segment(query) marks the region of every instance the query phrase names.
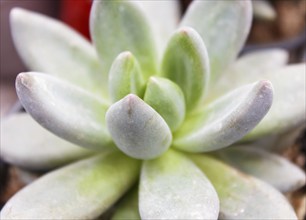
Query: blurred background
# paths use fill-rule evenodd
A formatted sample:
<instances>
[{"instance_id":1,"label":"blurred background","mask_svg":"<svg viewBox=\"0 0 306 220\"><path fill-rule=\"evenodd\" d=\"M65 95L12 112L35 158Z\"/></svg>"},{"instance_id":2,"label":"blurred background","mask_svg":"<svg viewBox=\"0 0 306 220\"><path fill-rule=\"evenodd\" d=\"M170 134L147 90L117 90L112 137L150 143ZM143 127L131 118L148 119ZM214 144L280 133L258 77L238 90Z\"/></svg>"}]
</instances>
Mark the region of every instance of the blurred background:
<instances>
[{"instance_id":1,"label":"blurred background","mask_svg":"<svg viewBox=\"0 0 306 220\"><path fill-rule=\"evenodd\" d=\"M27 70L21 61L15 50L11 36L9 22L9 12L14 7L20 7L39 12L63 21L78 31L90 40L88 23L89 17L89 13L92 0L0 0L1 11L0 50L1 48L0 71L1 83L0 87L1 113L1 118L9 113L17 99L14 86L14 81L17 74ZM306 36L305 28L306 10L306 0L253 0L254 15L254 19L250 35L246 45L242 52L243 53L249 52L254 50L277 47L284 48L290 51L290 62L300 62L306 60L306 44L305 40ZM180 1L182 14L192 0L176 0Z\"/></svg>"}]
</instances>

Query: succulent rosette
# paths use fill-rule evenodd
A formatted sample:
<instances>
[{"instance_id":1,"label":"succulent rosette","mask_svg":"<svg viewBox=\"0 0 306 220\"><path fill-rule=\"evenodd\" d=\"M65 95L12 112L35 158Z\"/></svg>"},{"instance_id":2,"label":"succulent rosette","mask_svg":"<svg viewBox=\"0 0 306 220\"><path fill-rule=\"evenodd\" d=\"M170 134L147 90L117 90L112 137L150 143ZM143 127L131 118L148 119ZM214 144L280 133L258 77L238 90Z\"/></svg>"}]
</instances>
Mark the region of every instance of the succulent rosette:
<instances>
[{"instance_id":1,"label":"succulent rosette","mask_svg":"<svg viewBox=\"0 0 306 220\"><path fill-rule=\"evenodd\" d=\"M288 55L285 51L278 49L256 52L237 58L249 32L252 18L251 1L193 1L180 23L178 1L114 1L100 0L93 2L90 18L90 30L93 44L62 23L42 15L21 9L14 9L11 13L11 24L14 41L22 58L32 72L20 73L16 81L16 90L21 103L29 114L19 114L9 117L2 123L1 136L1 157L12 164L32 170L56 170L49 172L23 189L7 202L1 213L2 219L96 219L116 203L112 219L297 219L294 211L281 192L294 190L305 184L305 174L298 167L271 151L267 151L268 147L275 149L275 143L286 134L296 133L305 123L305 64L286 65Z\"/></svg>"}]
</instances>

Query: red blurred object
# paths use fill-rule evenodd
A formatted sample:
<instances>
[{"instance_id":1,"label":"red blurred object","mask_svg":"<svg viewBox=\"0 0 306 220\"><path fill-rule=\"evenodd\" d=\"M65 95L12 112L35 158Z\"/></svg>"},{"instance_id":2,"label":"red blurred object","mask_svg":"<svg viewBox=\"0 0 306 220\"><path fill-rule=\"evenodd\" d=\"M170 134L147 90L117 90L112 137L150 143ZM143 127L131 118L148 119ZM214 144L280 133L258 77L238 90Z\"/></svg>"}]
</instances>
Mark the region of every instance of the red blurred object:
<instances>
[{"instance_id":1,"label":"red blurred object","mask_svg":"<svg viewBox=\"0 0 306 220\"><path fill-rule=\"evenodd\" d=\"M84 36L90 39L89 26L89 17L92 0L63 0L61 1L60 10L60 19L67 24L79 32Z\"/></svg>"}]
</instances>

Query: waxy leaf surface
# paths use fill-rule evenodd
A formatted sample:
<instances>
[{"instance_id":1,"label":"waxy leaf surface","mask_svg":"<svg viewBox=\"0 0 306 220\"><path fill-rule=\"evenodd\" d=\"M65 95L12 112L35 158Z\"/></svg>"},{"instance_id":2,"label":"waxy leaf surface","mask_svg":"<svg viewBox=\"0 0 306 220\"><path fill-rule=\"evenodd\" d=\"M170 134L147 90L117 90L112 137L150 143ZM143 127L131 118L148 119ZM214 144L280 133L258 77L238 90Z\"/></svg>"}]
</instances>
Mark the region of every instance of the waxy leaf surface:
<instances>
[{"instance_id":1,"label":"waxy leaf surface","mask_svg":"<svg viewBox=\"0 0 306 220\"><path fill-rule=\"evenodd\" d=\"M209 180L193 162L180 153L170 150L157 159L146 161L144 163L141 172L139 195L139 209L142 219L217 219L219 211L219 202L217 194Z\"/></svg>"},{"instance_id":2,"label":"waxy leaf surface","mask_svg":"<svg viewBox=\"0 0 306 220\"><path fill-rule=\"evenodd\" d=\"M36 170L44 170L51 169L90 155L95 153L75 145L60 138L54 135L42 127L29 115L25 113L10 116L2 121L1 122L1 158L10 163L27 169Z\"/></svg>"},{"instance_id":3,"label":"waxy leaf surface","mask_svg":"<svg viewBox=\"0 0 306 220\"><path fill-rule=\"evenodd\" d=\"M174 131L178 129L182 123L184 119L186 110L185 104L184 95L181 89L176 84L169 80L164 78L158 77L151 77L148 82L144 97L144 101L152 107L162 116L169 126L172 131Z\"/></svg>"},{"instance_id":4,"label":"waxy leaf surface","mask_svg":"<svg viewBox=\"0 0 306 220\"><path fill-rule=\"evenodd\" d=\"M108 106L104 101L80 88L51 76L39 73L29 72L19 74L16 81L16 86L17 94L22 104L28 113L32 115L32 117L44 127L60 137L86 148L101 150L109 147L113 144L110 136L106 128L105 121L105 113Z\"/></svg>"},{"instance_id":5,"label":"waxy leaf surface","mask_svg":"<svg viewBox=\"0 0 306 220\"><path fill-rule=\"evenodd\" d=\"M171 131L167 124L161 116L151 107L135 95L131 94L121 100L113 104L108 110L106 114L106 120L108 129L114 141L118 148L131 157L139 159L152 159L164 153L170 146L172 139Z\"/></svg>"},{"instance_id":6,"label":"waxy leaf surface","mask_svg":"<svg viewBox=\"0 0 306 220\"><path fill-rule=\"evenodd\" d=\"M192 2L182 20L181 26L189 26L195 29L200 34L204 41L208 51L211 66L212 80L215 80L236 58L245 41L250 29L252 18L252 8L251 1L241 0L230 1L226 0L210 1L196 0Z\"/></svg>"},{"instance_id":7,"label":"waxy leaf surface","mask_svg":"<svg viewBox=\"0 0 306 220\"><path fill-rule=\"evenodd\" d=\"M242 173L217 160L207 156L194 154L190 156L192 159L211 181L218 194L220 201L220 208L219 219L229 220L244 219L289 219L295 220L297 218L293 209L284 196L273 187L255 178Z\"/></svg>"},{"instance_id":8,"label":"waxy leaf surface","mask_svg":"<svg viewBox=\"0 0 306 220\"><path fill-rule=\"evenodd\" d=\"M117 101L123 98L127 95L131 93L135 94L141 97L143 95L144 91L145 84L139 64L135 57L129 52L124 52L120 54L114 61L111 67L109 74L109 93L113 102Z\"/></svg>"},{"instance_id":9,"label":"waxy leaf surface","mask_svg":"<svg viewBox=\"0 0 306 220\"><path fill-rule=\"evenodd\" d=\"M122 196L136 181L139 170L139 162L131 159L118 152L115 153L105 154L93 157L70 165L50 173L42 177L30 185L20 191L6 203L5 207L1 210L1 219L93 219L97 217L106 210Z\"/></svg>"},{"instance_id":10,"label":"waxy leaf surface","mask_svg":"<svg viewBox=\"0 0 306 220\"><path fill-rule=\"evenodd\" d=\"M153 33L156 40L159 57L161 56L165 48L167 42L177 27L179 21L180 15L180 6L179 1L164 1L148 0L143 1L134 1L139 4L141 8L148 19Z\"/></svg>"},{"instance_id":11,"label":"waxy leaf surface","mask_svg":"<svg viewBox=\"0 0 306 220\"><path fill-rule=\"evenodd\" d=\"M91 34L95 46L101 59L102 66L106 72L108 72L114 59L122 52L129 51L136 56L139 61L141 68L144 72L145 76L156 74L157 55L155 49L155 44L149 24L145 16L137 3L127 0L118 0L114 1L104 0L94 1L91 11L90 20L90 26Z\"/></svg>"},{"instance_id":12,"label":"waxy leaf surface","mask_svg":"<svg viewBox=\"0 0 306 220\"><path fill-rule=\"evenodd\" d=\"M66 80L94 93L104 97L107 92L106 81L107 83L107 74L103 72L98 60L98 57L92 45L78 33L62 23L53 19L40 14L17 8L12 10L10 17L13 39L20 56L31 71L36 71L50 74Z\"/></svg>"},{"instance_id":13,"label":"waxy leaf surface","mask_svg":"<svg viewBox=\"0 0 306 220\"><path fill-rule=\"evenodd\" d=\"M209 62L207 53L206 48L201 38L197 32L191 28L185 27L179 30L173 35L168 44L163 58L162 65L161 76L169 79L177 84L181 88L184 93L186 102L186 106L187 110L191 109L202 99L206 89L208 83L210 70L209 69Z\"/></svg>"},{"instance_id":14,"label":"waxy leaf surface","mask_svg":"<svg viewBox=\"0 0 306 220\"><path fill-rule=\"evenodd\" d=\"M230 67L226 69L224 74L223 74L209 91L211 96L210 98L214 98L217 96L246 83L249 83L253 81L263 79L267 79L263 73L268 71L272 73L277 74L279 70L285 66L289 59L289 55L287 51L282 49L267 49L253 52L246 54L236 60Z\"/></svg>"},{"instance_id":15,"label":"waxy leaf surface","mask_svg":"<svg viewBox=\"0 0 306 220\"><path fill-rule=\"evenodd\" d=\"M246 173L261 179L270 184L282 192L293 191L301 187L305 184L305 173L298 167L284 158L276 154L270 153L264 150L259 149L252 147L242 146L236 147L230 147L215 153L219 158L228 163L232 166Z\"/></svg>"},{"instance_id":16,"label":"waxy leaf surface","mask_svg":"<svg viewBox=\"0 0 306 220\"><path fill-rule=\"evenodd\" d=\"M266 114L271 106L273 97L273 91L271 83L268 81L260 81L258 82L241 87L222 97L200 110L190 115L185 121L180 129L174 135L174 139L173 146L179 149L190 152L201 152L210 151L229 146L240 139L256 126Z\"/></svg>"}]
</instances>

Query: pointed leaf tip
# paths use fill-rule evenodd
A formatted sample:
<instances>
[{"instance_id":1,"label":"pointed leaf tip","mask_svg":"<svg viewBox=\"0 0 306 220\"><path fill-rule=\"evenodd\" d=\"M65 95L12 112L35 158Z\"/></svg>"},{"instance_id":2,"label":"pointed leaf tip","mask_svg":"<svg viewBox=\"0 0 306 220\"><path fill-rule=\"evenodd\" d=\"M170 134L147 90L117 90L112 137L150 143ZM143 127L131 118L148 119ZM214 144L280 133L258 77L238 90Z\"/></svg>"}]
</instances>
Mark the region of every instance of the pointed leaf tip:
<instances>
[{"instance_id":1,"label":"pointed leaf tip","mask_svg":"<svg viewBox=\"0 0 306 220\"><path fill-rule=\"evenodd\" d=\"M213 81L218 77L237 56L245 41L251 25L252 19L252 5L250 0L237 0L233 1L223 0L214 1L194 0L190 5L181 22L180 26L188 26L194 28L199 33L206 44L211 63L211 77Z\"/></svg>"},{"instance_id":2,"label":"pointed leaf tip","mask_svg":"<svg viewBox=\"0 0 306 220\"><path fill-rule=\"evenodd\" d=\"M206 91L209 79L210 70L209 65L209 61L208 56L205 45L200 36L194 29L187 27L183 27L178 30L172 37L168 43L163 59L162 63L162 67L161 76L169 79L177 84L181 88L184 93L186 102L186 106L187 110L191 110L203 97Z\"/></svg>"},{"instance_id":3,"label":"pointed leaf tip","mask_svg":"<svg viewBox=\"0 0 306 220\"><path fill-rule=\"evenodd\" d=\"M144 90L145 84L138 60L134 57L132 53L128 51L119 54L112 64L109 74L109 93L113 101L117 101L129 94L132 93L142 97Z\"/></svg>"},{"instance_id":4,"label":"pointed leaf tip","mask_svg":"<svg viewBox=\"0 0 306 220\"><path fill-rule=\"evenodd\" d=\"M114 144L106 128L104 116L108 106L105 102L92 94L78 87L56 78L45 74L32 72L18 74L16 81L16 88L17 94L22 104L28 113L39 123L44 127L55 134L71 142L84 147L99 150L106 148L107 149Z\"/></svg>"},{"instance_id":5,"label":"pointed leaf tip","mask_svg":"<svg viewBox=\"0 0 306 220\"><path fill-rule=\"evenodd\" d=\"M273 98L273 90L272 85L269 81L263 80L239 88L209 104L205 108L194 114L189 116L182 126L175 135L175 137L173 145L180 149L191 152L201 152L210 151L229 146L243 137L261 121L271 107Z\"/></svg>"},{"instance_id":6,"label":"pointed leaf tip","mask_svg":"<svg viewBox=\"0 0 306 220\"><path fill-rule=\"evenodd\" d=\"M115 103L109 108L106 114L106 121L108 129L112 137L118 148L128 155L138 159L152 159L164 153L170 146L172 139L172 135L170 129L164 120L157 112L138 97L135 95L131 94L126 96L126 97Z\"/></svg>"}]
</instances>

